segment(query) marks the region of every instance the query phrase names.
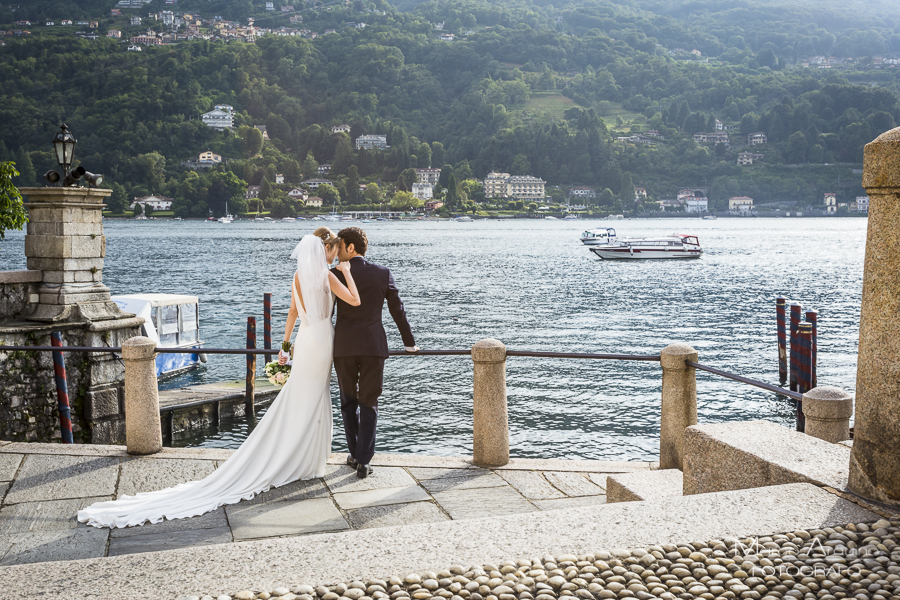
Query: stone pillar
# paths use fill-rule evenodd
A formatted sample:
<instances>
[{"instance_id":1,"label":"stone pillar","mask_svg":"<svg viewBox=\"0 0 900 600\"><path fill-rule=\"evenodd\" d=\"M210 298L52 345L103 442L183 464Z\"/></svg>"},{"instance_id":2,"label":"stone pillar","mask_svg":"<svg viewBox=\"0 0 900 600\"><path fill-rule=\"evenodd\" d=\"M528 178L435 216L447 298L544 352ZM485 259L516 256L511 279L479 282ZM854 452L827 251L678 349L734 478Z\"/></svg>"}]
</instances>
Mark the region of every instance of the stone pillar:
<instances>
[{"instance_id":1,"label":"stone pillar","mask_svg":"<svg viewBox=\"0 0 900 600\"><path fill-rule=\"evenodd\" d=\"M883 134L865 146L863 184L867 191L870 201L863 281L856 390L854 440L851 457L848 487L862 496L885 503L900 504L900 379L897 375L900 356L900 278L900 145L900 127Z\"/></svg>"},{"instance_id":2,"label":"stone pillar","mask_svg":"<svg viewBox=\"0 0 900 600\"><path fill-rule=\"evenodd\" d=\"M661 351L662 381L661 425L660 436L660 469L683 469L683 446L684 432L687 427L697 424L696 370L684 364L688 360L697 362L699 353L688 344L676 343L668 346Z\"/></svg>"},{"instance_id":3,"label":"stone pillar","mask_svg":"<svg viewBox=\"0 0 900 600\"><path fill-rule=\"evenodd\" d=\"M473 460L476 465L486 467L498 467L509 463L509 439L505 364L506 360L506 346L496 339L484 339L473 345L471 354L474 365L473 424Z\"/></svg>"},{"instance_id":4,"label":"stone pillar","mask_svg":"<svg viewBox=\"0 0 900 600\"><path fill-rule=\"evenodd\" d=\"M122 353L125 364L125 395L126 437L127 453L143 455L156 453L162 451L162 439L155 357L156 344L147 337L138 336L125 341L122 346Z\"/></svg>"},{"instance_id":5,"label":"stone pillar","mask_svg":"<svg viewBox=\"0 0 900 600\"><path fill-rule=\"evenodd\" d=\"M804 393L802 399L802 411L805 417L805 433L810 436L834 443L850 440L849 422L853 409L853 398L842 389L831 386L821 386Z\"/></svg>"},{"instance_id":6,"label":"stone pillar","mask_svg":"<svg viewBox=\"0 0 900 600\"><path fill-rule=\"evenodd\" d=\"M35 322L28 329L35 336L48 338L51 331L64 331L66 345L119 347L127 339L139 334L143 319L121 311L111 299L109 290L102 282L105 252L102 218L103 201L112 190L77 187L19 188L27 200L25 205L29 213L25 239L25 252L28 269L42 273L37 290L37 301L19 318ZM125 436L122 392L123 370L119 358L112 353L90 353L67 357L67 370L73 371L69 378L80 383L71 389L73 427L89 434L78 436L78 440L99 444L123 443Z\"/></svg>"},{"instance_id":7,"label":"stone pillar","mask_svg":"<svg viewBox=\"0 0 900 600\"><path fill-rule=\"evenodd\" d=\"M21 193L29 199L25 204L29 213L25 242L27 269L43 271L42 283L39 289L40 301L29 321L52 322L87 320L94 321L122 318L126 316L110 298L110 291L102 282L102 273L105 254L105 238L102 225L103 199L111 194L111 190L76 187L46 187L42 188L21 188Z\"/></svg>"}]
</instances>

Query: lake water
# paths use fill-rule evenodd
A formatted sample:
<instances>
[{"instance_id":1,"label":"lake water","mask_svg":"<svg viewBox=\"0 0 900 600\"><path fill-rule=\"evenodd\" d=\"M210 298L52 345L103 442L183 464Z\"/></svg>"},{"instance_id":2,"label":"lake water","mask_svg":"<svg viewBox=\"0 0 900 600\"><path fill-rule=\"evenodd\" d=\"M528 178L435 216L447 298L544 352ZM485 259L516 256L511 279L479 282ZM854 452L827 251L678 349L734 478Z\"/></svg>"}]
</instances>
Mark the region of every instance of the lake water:
<instances>
[{"instance_id":1,"label":"lake water","mask_svg":"<svg viewBox=\"0 0 900 600\"><path fill-rule=\"evenodd\" d=\"M819 312L818 381L854 392L866 219L760 219L580 221L545 220L382 222L363 225L371 241L367 259L391 268L400 291L418 344L422 349L467 349L480 338L498 338L512 350L655 354L672 342L688 342L699 351L701 363L778 384L774 297L781 294ZM193 294L200 297L201 335L209 347L244 347L247 316L257 316L261 345L263 292L273 292L273 340L281 341L289 301L293 246L317 224L234 222L106 221L107 253L103 280L115 294L157 292ZM511 455L520 457L657 460L661 372L658 363L510 357L507 364ZM400 357L388 360L380 414L378 451L445 455L471 454L472 364L469 357ZM765 419L793 427L793 407L785 398L698 371L699 422ZM614 226L620 236L697 233L706 252L701 259L686 261L602 261L587 250L578 239L584 228ZM163 385L169 387L244 377L244 356L211 356L208 364ZM182 444L235 448L246 435L247 425L238 421ZM9 232L0 246L0 270L24 269L22 232ZM335 381L332 386L335 424L334 451L345 448ZM386 310L385 320L390 348L403 348Z\"/></svg>"}]
</instances>

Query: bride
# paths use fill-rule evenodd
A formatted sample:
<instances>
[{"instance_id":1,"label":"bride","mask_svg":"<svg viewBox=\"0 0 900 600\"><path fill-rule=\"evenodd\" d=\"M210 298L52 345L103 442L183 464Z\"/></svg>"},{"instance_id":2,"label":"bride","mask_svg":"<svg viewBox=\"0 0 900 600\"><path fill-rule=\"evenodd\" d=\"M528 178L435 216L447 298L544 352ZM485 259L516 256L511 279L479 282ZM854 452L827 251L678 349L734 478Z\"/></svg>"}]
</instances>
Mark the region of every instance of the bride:
<instances>
[{"instance_id":1,"label":"bride","mask_svg":"<svg viewBox=\"0 0 900 600\"><path fill-rule=\"evenodd\" d=\"M250 499L262 492L298 480L324 476L326 461L330 453L332 436L332 411L330 385L334 331L331 318L334 295L354 306L360 306L360 296L350 272L349 262L341 262L338 267L348 282L346 287L327 268L338 252L338 239L331 230L322 226L312 235L305 235L290 256L298 262L291 288L291 304L285 331L285 342L289 341L298 316L300 323L293 348L293 362L289 379L257 426L240 447L226 462L204 479L180 484L167 489L123 497L118 500L96 503L78 512L78 521L97 527L127 527L201 515L224 505ZM287 357L280 351L281 361Z\"/></svg>"}]
</instances>

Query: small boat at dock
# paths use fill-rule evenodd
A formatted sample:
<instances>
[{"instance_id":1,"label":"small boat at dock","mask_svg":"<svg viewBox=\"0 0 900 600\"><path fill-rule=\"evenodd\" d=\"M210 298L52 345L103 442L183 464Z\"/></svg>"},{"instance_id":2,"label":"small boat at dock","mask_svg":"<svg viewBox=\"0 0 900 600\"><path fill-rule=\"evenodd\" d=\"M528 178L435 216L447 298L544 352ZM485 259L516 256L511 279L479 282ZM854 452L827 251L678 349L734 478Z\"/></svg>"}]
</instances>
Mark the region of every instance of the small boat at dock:
<instances>
[{"instance_id":1,"label":"small boat at dock","mask_svg":"<svg viewBox=\"0 0 900 600\"><path fill-rule=\"evenodd\" d=\"M141 334L153 340L157 345L156 368L158 377L166 377L178 374L207 361L207 356L200 351L204 343L199 336L199 301L197 296L155 293L112 296L112 300L124 311L142 317L145 321L141 328ZM164 348L188 348L197 349L197 353L166 353Z\"/></svg>"},{"instance_id":2,"label":"small boat at dock","mask_svg":"<svg viewBox=\"0 0 900 600\"><path fill-rule=\"evenodd\" d=\"M628 238L618 239L606 245L600 245L589 248L591 252L604 259L664 259L699 258L703 253L697 236L686 234L674 234L670 236L651 238Z\"/></svg>"}]
</instances>

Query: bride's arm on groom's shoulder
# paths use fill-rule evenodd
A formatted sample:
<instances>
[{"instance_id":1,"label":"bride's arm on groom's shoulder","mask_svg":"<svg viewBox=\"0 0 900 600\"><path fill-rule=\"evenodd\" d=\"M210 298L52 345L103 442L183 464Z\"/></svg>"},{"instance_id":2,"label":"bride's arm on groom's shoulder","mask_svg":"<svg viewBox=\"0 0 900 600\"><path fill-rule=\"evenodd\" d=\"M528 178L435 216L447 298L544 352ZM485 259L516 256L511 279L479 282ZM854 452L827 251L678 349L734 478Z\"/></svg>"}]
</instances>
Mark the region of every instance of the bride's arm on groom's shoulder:
<instances>
[{"instance_id":1,"label":"bride's arm on groom's shoulder","mask_svg":"<svg viewBox=\"0 0 900 600\"><path fill-rule=\"evenodd\" d=\"M293 288L295 281L292 281L291 296L291 301L286 323L284 338L284 342L289 343L299 313L295 301L295 296ZM283 350L279 350L279 364L286 364L290 357Z\"/></svg>"},{"instance_id":2,"label":"bride's arm on groom's shoulder","mask_svg":"<svg viewBox=\"0 0 900 600\"><path fill-rule=\"evenodd\" d=\"M345 261L338 264L337 268L343 275L347 285L342 284L335 274L330 271L328 275L330 287L333 293L339 298L351 306L359 306L362 302L355 282L351 274L350 263Z\"/></svg>"}]
</instances>

